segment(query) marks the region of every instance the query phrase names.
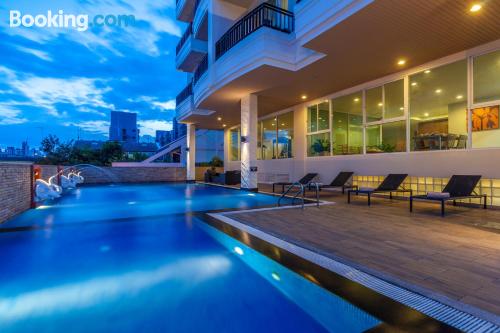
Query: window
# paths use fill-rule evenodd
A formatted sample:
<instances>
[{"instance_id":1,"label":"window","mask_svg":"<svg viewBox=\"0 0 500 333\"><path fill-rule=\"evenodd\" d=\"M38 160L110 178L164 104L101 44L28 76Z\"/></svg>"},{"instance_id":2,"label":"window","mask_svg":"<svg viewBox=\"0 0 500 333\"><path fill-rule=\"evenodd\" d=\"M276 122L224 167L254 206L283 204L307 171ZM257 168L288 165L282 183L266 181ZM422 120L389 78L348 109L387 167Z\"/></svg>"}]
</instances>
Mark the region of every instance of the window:
<instances>
[{"instance_id":1,"label":"window","mask_svg":"<svg viewBox=\"0 0 500 333\"><path fill-rule=\"evenodd\" d=\"M411 150L415 151L422 150L437 150L466 148L467 138L467 61L463 60L451 64L418 73L409 77L410 86L409 88L410 108L411 140Z\"/></svg>"},{"instance_id":2,"label":"window","mask_svg":"<svg viewBox=\"0 0 500 333\"><path fill-rule=\"evenodd\" d=\"M258 147L257 158L267 160L279 158L292 158L293 126L293 112L289 112L284 114L269 118L259 122L258 127Z\"/></svg>"},{"instance_id":3,"label":"window","mask_svg":"<svg viewBox=\"0 0 500 333\"><path fill-rule=\"evenodd\" d=\"M373 153L381 153L402 152L406 151L406 121L397 121L395 122L383 123L383 124L367 126L366 131L366 138L367 142L366 147L366 151L368 154Z\"/></svg>"},{"instance_id":4,"label":"window","mask_svg":"<svg viewBox=\"0 0 500 333\"><path fill-rule=\"evenodd\" d=\"M386 84L383 86L384 92L384 119L390 119L404 116L404 80L401 79L397 81Z\"/></svg>"},{"instance_id":5,"label":"window","mask_svg":"<svg viewBox=\"0 0 500 333\"><path fill-rule=\"evenodd\" d=\"M235 128L237 129L231 129L230 132L230 160L233 161L239 161L240 159L240 143L241 135L240 128Z\"/></svg>"},{"instance_id":6,"label":"window","mask_svg":"<svg viewBox=\"0 0 500 333\"><path fill-rule=\"evenodd\" d=\"M331 151L330 136L330 113L329 102L326 101L322 103L308 107L307 118L307 127L308 135L307 140L308 144L307 151L307 156L325 156L330 155Z\"/></svg>"},{"instance_id":7,"label":"window","mask_svg":"<svg viewBox=\"0 0 500 333\"><path fill-rule=\"evenodd\" d=\"M278 126L277 155L279 159L286 158L292 158L293 129L294 123L294 112L289 112L278 116L278 120L277 122Z\"/></svg>"},{"instance_id":8,"label":"window","mask_svg":"<svg viewBox=\"0 0 500 333\"><path fill-rule=\"evenodd\" d=\"M333 152L335 155L348 154L358 154L362 153L363 137L363 126L362 103L362 92L352 94L336 98L332 100L332 138Z\"/></svg>"},{"instance_id":9,"label":"window","mask_svg":"<svg viewBox=\"0 0 500 333\"><path fill-rule=\"evenodd\" d=\"M500 101L500 50L477 57L473 59L473 85L474 103L481 103L495 101Z\"/></svg>"},{"instance_id":10,"label":"window","mask_svg":"<svg viewBox=\"0 0 500 333\"><path fill-rule=\"evenodd\" d=\"M365 102L366 114L366 121L369 122L379 121L383 119L383 87L378 87L372 89L366 90L366 98Z\"/></svg>"}]
</instances>

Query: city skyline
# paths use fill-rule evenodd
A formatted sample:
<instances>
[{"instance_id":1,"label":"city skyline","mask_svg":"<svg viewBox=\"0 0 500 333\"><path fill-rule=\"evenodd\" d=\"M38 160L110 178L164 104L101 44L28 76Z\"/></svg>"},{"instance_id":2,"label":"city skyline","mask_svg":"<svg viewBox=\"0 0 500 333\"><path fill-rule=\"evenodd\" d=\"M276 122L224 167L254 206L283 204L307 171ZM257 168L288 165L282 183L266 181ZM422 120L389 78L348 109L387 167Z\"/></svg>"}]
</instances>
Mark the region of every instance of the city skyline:
<instances>
[{"instance_id":1,"label":"city skyline","mask_svg":"<svg viewBox=\"0 0 500 333\"><path fill-rule=\"evenodd\" d=\"M87 1L52 1L35 5L30 1L13 1L9 0L0 5L0 37L3 42L0 47L0 147L18 146L26 139L31 147L37 147L44 136L54 134L64 141L73 139L106 140L108 136L110 111L138 112L138 126L141 135L155 136L156 130L170 130L175 110L175 96L179 90L182 74L177 72L172 64L175 56L174 49L183 28L174 21L175 11L175 1L150 1L146 4L140 1L112 1L113 5L107 6L101 2ZM66 12L90 14L103 13L136 15L136 25L132 27L95 28L80 32L69 29L25 28L9 28L8 16L11 9L33 14L62 9Z\"/></svg>"}]
</instances>

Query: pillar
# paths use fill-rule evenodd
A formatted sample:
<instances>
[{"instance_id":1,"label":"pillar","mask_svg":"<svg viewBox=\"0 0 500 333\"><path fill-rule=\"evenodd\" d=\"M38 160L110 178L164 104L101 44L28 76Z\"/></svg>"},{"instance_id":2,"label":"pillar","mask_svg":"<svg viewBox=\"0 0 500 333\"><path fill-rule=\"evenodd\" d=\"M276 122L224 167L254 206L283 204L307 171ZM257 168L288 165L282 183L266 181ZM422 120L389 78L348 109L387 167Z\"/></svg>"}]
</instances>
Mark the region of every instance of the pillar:
<instances>
[{"instance_id":1,"label":"pillar","mask_svg":"<svg viewBox=\"0 0 500 333\"><path fill-rule=\"evenodd\" d=\"M187 124L187 136L186 159L186 180L189 182L194 182L196 178L195 174L196 150L196 129L194 124Z\"/></svg>"},{"instance_id":2,"label":"pillar","mask_svg":"<svg viewBox=\"0 0 500 333\"><path fill-rule=\"evenodd\" d=\"M245 190L256 191L258 186L257 179L257 160L256 156L257 150L257 123L258 115L257 96L251 94L243 97L241 100L241 188Z\"/></svg>"}]
</instances>

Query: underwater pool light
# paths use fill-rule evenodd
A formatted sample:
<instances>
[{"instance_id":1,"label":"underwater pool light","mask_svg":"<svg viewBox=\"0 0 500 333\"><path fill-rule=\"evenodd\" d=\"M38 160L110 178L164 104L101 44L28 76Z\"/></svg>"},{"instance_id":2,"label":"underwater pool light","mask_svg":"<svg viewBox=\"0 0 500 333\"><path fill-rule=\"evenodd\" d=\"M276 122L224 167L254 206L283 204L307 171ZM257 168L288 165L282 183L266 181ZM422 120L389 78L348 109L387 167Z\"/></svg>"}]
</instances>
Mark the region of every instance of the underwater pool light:
<instances>
[{"instance_id":1,"label":"underwater pool light","mask_svg":"<svg viewBox=\"0 0 500 333\"><path fill-rule=\"evenodd\" d=\"M281 279L278 273L274 272L271 274L271 275L274 280L278 281L282 280Z\"/></svg>"},{"instance_id":2,"label":"underwater pool light","mask_svg":"<svg viewBox=\"0 0 500 333\"><path fill-rule=\"evenodd\" d=\"M239 255L243 255L244 253L243 249L237 246L235 247L234 248L235 253L237 253Z\"/></svg>"}]
</instances>

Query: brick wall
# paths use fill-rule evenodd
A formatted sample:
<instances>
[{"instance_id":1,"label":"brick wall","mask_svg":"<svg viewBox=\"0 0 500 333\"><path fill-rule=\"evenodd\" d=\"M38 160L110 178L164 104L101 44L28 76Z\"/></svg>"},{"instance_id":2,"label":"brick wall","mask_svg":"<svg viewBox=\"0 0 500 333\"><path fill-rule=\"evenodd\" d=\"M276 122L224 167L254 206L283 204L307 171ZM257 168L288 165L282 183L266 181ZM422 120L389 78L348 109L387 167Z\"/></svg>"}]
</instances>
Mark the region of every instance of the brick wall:
<instances>
[{"instance_id":1,"label":"brick wall","mask_svg":"<svg viewBox=\"0 0 500 333\"><path fill-rule=\"evenodd\" d=\"M31 165L26 163L0 163L0 223L30 208L31 204Z\"/></svg>"},{"instance_id":2,"label":"brick wall","mask_svg":"<svg viewBox=\"0 0 500 333\"><path fill-rule=\"evenodd\" d=\"M41 172L40 173L40 178L48 182L50 177L57 174L58 170L58 167L53 165L39 165L36 167L39 167Z\"/></svg>"},{"instance_id":3,"label":"brick wall","mask_svg":"<svg viewBox=\"0 0 500 333\"><path fill-rule=\"evenodd\" d=\"M85 179L85 184L111 183L114 182L133 183L148 182L165 182L186 181L186 172L185 168L177 167L104 167L102 168L87 168L83 169L81 174Z\"/></svg>"}]
</instances>

